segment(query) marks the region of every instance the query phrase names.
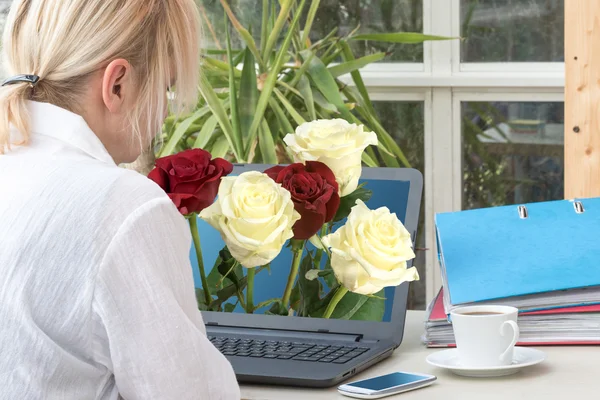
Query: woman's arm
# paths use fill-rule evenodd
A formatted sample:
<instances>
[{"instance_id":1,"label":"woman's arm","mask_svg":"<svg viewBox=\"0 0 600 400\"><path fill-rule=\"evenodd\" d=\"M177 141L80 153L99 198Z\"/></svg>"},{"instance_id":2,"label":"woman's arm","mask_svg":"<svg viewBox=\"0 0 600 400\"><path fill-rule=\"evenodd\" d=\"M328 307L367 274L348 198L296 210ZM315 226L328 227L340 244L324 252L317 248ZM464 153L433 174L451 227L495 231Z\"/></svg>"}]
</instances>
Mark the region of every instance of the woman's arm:
<instances>
[{"instance_id":1,"label":"woman's arm","mask_svg":"<svg viewBox=\"0 0 600 400\"><path fill-rule=\"evenodd\" d=\"M129 216L111 242L97 276L93 307L105 331L99 336L108 338L112 368L120 394L126 400L146 399L177 400L193 399L222 400L240 400L240 391L230 363L207 339L204 324L196 302L191 265L189 261L190 235L182 218L166 197L145 204Z\"/></svg>"}]
</instances>

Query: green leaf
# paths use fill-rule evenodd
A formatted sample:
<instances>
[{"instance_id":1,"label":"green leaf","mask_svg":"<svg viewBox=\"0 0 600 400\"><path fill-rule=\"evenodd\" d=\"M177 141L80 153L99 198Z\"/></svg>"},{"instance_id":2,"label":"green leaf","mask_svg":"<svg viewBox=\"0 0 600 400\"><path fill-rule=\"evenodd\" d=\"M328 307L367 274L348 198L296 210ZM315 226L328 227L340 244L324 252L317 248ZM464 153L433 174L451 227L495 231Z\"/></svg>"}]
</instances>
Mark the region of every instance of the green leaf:
<instances>
[{"instance_id":1,"label":"green leaf","mask_svg":"<svg viewBox=\"0 0 600 400\"><path fill-rule=\"evenodd\" d=\"M438 36L412 32L399 32L397 33L376 33L360 34L349 38L352 40L366 40L391 43L416 44L422 43L426 41L439 40L446 40L457 39L457 38Z\"/></svg>"},{"instance_id":2,"label":"green leaf","mask_svg":"<svg viewBox=\"0 0 600 400\"><path fill-rule=\"evenodd\" d=\"M328 70L324 63L316 56L314 56L308 69L308 73L318 90L322 93L329 103L333 104L345 119L351 120L352 115L345 105L339 90L339 88L334 78ZM305 50L300 53L307 60L311 54L310 50Z\"/></svg>"},{"instance_id":3,"label":"green leaf","mask_svg":"<svg viewBox=\"0 0 600 400\"><path fill-rule=\"evenodd\" d=\"M293 78L289 83L290 86L294 87L298 84L300 80L307 72L310 66L312 59L315 55L312 51L309 57L309 58L304 60L303 64L301 66L298 70L297 69Z\"/></svg>"},{"instance_id":4,"label":"green leaf","mask_svg":"<svg viewBox=\"0 0 600 400\"><path fill-rule=\"evenodd\" d=\"M209 307L212 310L216 310L221 308L221 305L233 296L238 296L244 290L247 285L247 276L242 277L244 278L239 279L238 284L232 283L224 287L216 292L217 299L213 301ZM260 272L267 267L259 267L256 272L256 274L260 273ZM242 272L237 276L241 276Z\"/></svg>"},{"instance_id":5,"label":"green leaf","mask_svg":"<svg viewBox=\"0 0 600 400\"><path fill-rule=\"evenodd\" d=\"M313 0L309 9L306 20L302 36L301 41L302 46L305 46L310 34L315 17L320 4L320 0Z\"/></svg>"},{"instance_id":6,"label":"green leaf","mask_svg":"<svg viewBox=\"0 0 600 400\"><path fill-rule=\"evenodd\" d=\"M243 138L247 138L256 110L259 94L257 87L257 78L254 57L248 48L246 48L240 88L239 100L240 114L240 125Z\"/></svg>"},{"instance_id":7,"label":"green leaf","mask_svg":"<svg viewBox=\"0 0 600 400\"><path fill-rule=\"evenodd\" d=\"M382 321L385 313L385 305L384 290L379 291L381 292L376 293L376 296L367 296L367 301L357 310L354 313L350 318L351 320L372 321ZM348 293L347 296L351 294L352 293Z\"/></svg>"},{"instance_id":8,"label":"green leaf","mask_svg":"<svg viewBox=\"0 0 600 400\"><path fill-rule=\"evenodd\" d=\"M278 303L277 302L281 303L280 299L278 298L274 298L262 302L255 306L254 310L258 310L262 308L266 307L274 303ZM287 315L287 314L288 313L284 314Z\"/></svg>"},{"instance_id":9,"label":"green leaf","mask_svg":"<svg viewBox=\"0 0 600 400\"><path fill-rule=\"evenodd\" d=\"M230 103L230 109L231 113L230 117L233 131L233 141L236 149L240 150L243 149L243 142L241 133L238 106L236 85L235 84L235 71L237 71L236 65L233 63L229 30L229 26L226 20L226 32L227 54L229 62L229 81Z\"/></svg>"},{"instance_id":10,"label":"green leaf","mask_svg":"<svg viewBox=\"0 0 600 400\"><path fill-rule=\"evenodd\" d=\"M310 311L310 317L321 318L325 312L328 305L334 296L337 288L337 285L331 288L328 294L317 302L313 304L313 308Z\"/></svg>"},{"instance_id":11,"label":"green leaf","mask_svg":"<svg viewBox=\"0 0 600 400\"><path fill-rule=\"evenodd\" d=\"M359 92L362 101L360 102L372 115L376 115L373 105L370 99L369 93L359 70L350 72L356 87ZM354 55L348 43L343 40L340 44L342 51L343 58L347 62L351 62L355 61Z\"/></svg>"},{"instance_id":12,"label":"green leaf","mask_svg":"<svg viewBox=\"0 0 600 400\"><path fill-rule=\"evenodd\" d=\"M270 9L269 4L270 0L263 0L262 5L262 12L261 35L261 54L265 54L264 50L267 42L267 38L269 30L268 29L269 11Z\"/></svg>"},{"instance_id":13,"label":"green leaf","mask_svg":"<svg viewBox=\"0 0 600 400\"><path fill-rule=\"evenodd\" d=\"M277 101L273 98L269 99L269 103L277 118L283 132L284 136L289 133L294 133L295 130L289 121L284 112Z\"/></svg>"},{"instance_id":14,"label":"green leaf","mask_svg":"<svg viewBox=\"0 0 600 400\"><path fill-rule=\"evenodd\" d=\"M357 293L348 292L337 305L331 317L333 319L349 320L358 312L369 299L367 296L356 294Z\"/></svg>"},{"instance_id":15,"label":"green leaf","mask_svg":"<svg viewBox=\"0 0 600 400\"><path fill-rule=\"evenodd\" d=\"M227 140L225 136L220 136L215 142L210 150L211 155L215 158L224 158L227 154L230 149L230 145Z\"/></svg>"},{"instance_id":16,"label":"green leaf","mask_svg":"<svg viewBox=\"0 0 600 400\"><path fill-rule=\"evenodd\" d=\"M258 129L261 123L277 80L279 75L279 72L287 55L295 28L299 22L305 2L307 0L302 0L297 13L292 22L280 48L273 66L269 72L258 101L256 112L248 135L249 140L248 141L249 145L245 152L246 156L250 154L252 144L255 140Z\"/></svg>"},{"instance_id":17,"label":"green leaf","mask_svg":"<svg viewBox=\"0 0 600 400\"><path fill-rule=\"evenodd\" d=\"M195 292L198 306L198 309L202 311L208 311L208 307L205 303L205 297L203 289L197 288L195 288Z\"/></svg>"},{"instance_id":18,"label":"green leaf","mask_svg":"<svg viewBox=\"0 0 600 400\"><path fill-rule=\"evenodd\" d=\"M301 297L300 296L299 282L297 281L292 290L290 298L290 305L292 309L299 313L299 309Z\"/></svg>"},{"instance_id":19,"label":"green leaf","mask_svg":"<svg viewBox=\"0 0 600 400\"><path fill-rule=\"evenodd\" d=\"M361 58L348 61L328 68L330 73L334 77L338 77L352 72L360 69L372 63L377 62L382 60L386 57L386 53L381 52L366 56Z\"/></svg>"},{"instance_id":20,"label":"green leaf","mask_svg":"<svg viewBox=\"0 0 600 400\"><path fill-rule=\"evenodd\" d=\"M375 160L366 152L365 151L362 155L362 159L363 163L369 167L377 167L379 166Z\"/></svg>"},{"instance_id":21,"label":"green leaf","mask_svg":"<svg viewBox=\"0 0 600 400\"><path fill-rule=\"evenodd\" d=\"M224 312L230 313L234 312L235 308L236 308L237 304L228 303L224 305Z\"/></svg>"},{"instance_id":22,"label":"green leaf","mask_svg":"<svg viewBox=\"0 0 600 400\"><path fill-rule=\"evenodd\" d=\"M339 114L339 112L336 107L336 106L327 101L320 91L314 91L313 94L314 99L316 104L324 110L333 113Z\"/></svg>"},{"instance_id":23,"label":"green leaf","mask_svg":"<svg viewBox=\"0 0 600 400\"><path fill-rule=\"evenodd\" d=\"M212 135L215 130L218 123L217 118L213 115L207 119L202 128L198 134L194 143L192 147L195 148L204 148L208 143Z\"/></svg>"},{"instance_id":24,"label":"green leaf","mask_svg":"<svg viewBox=\"0 0 600 400\"><path fill-rule=\"evenodd\" d=\"M339 284L336 277L334 273L330 273L332 274L325 275L323 278L327 286L330 290L334 290ZM325 268L331 268L330 261L332 260L328 259L328 264Z\"/></svg>"},{"instance_id":25,"label":"green leaf","mask_svg":"<svg viewBox=\"0 0 600 400\"><path fill-rule=\"evenodd\" d=\"M287 94L290 92L294 93L296 95L301 98L303 97L302 93L293 87L292 87L287 83L282 80L278 80L276 83L276 85L278 85L285 89Z\"/></svg>"},{"instance_id":26,"label":"green leaf","mask_svg":"<svg viewBox=\"0 0 600 400\"><path fill-rule=\"evenodd\" d=\"M308 255L304 257L301 263L298 276L299 288L302 305L303 310L310 312L318 303L320 299L319 297L321 288L319 280L308 281L305 277L307 272L313 268L312 257Z\"/></svg>"},{"instance_id":27,"label":"green leaf","mask_svg":"<svg viewBox=\"0 0 600 400\"><path fill-rule=\"evenodd\" d=\"M288 316L288 312L283 304L278 298L277 300L279 301L274 302L270 309L264 313L267 315L271 315Z\"/></svg>"},{"instance_id":28,"label":"green leaf","mask_svg":"<svg viewBox=\"0 0 600 400\"><path fill-rule=\"evenodd\" d=\"M233 71L230 70L230 64L226 62L216 59L210 57L206 57L202 60L207 64L205 68L209 67L213 67L217 70L226 73L223 75L229 75L231 71L232 72L233 72L236 77L240 77L241 76L241 72L237 69Z\"/></svg>"},{"instance_id":29,"label":"green leaf","mask_svg":"<svg viewBox=\"0 0 600 400\"><path fill-rule=\"evenodd\" d=\"M313 121L317 119L315 107L315 102L312 89L310 85L310 80L305 76L301 76L298 86L300 93L301 93L311 119Z\"/></svg>"},{"instance_id":30,"label":"green leaf","mask_svg":"<svg viewBox=\"0 0 600 400\"><path fill-rule=\"evenodd\" d=\"M265 164L278 164L277 156L275 150L275 145L273 139L272 133L266 120L264 118L259 131L259 146L262 157L262 162Z\"/></svg>"},{"instance_id":31,"label":"green leaf","mask_svg":"<svg viewBox=\"0 0 600 400\"><path fill-rule=\"evenodd\" d=\"M189 128L204 116L212 110L206 106L199 109L191 116L186 119L178 125L173 134L168 141L164 146L161 151L159 157L163 157L172 154L183 137L187 133Z\"/></svg>"},{"instance_id":32,"label":"green leaf","mask_svg":"<svg viewBox=\"0 0 600 400\"><path fill-rule=\"evenodd\" d=\"M360 187L350 194L346 196L341 198L340 205L336 214L332 222L337 222L342 220L348 216L351 212L351 208L355 206L357 200L361 200L366 203L372 196L372 191L368 190L363 187Z\"/></svg>"},{"instance_id":33,"label":"green leaf","mask_svg":"<svg viewBox=\"0 0 600 400\"><path fill-rule=\"evenodd\" d=\"M263 67L265 66L264 61L263 61L253 38L249 31L243 27L243 26L235 16L230 7L227 0L219 0L225 10L232 24L237 31L246 43L248 47L252 52L256 58L257 62Z\"/></svg>"},{"instance_id":34,"label":"green leaf","mask_svg":"<svg viewBox=\"0 0 600 400\"><path fill-rule=\"evenodd\" d=\"M214 90L204 75L205 74L201 74L199 83L200 91L202 95L218 121L224 134L226 141L233 152L235 157L238 162L243 162L242 155L240 151L236 148L234 138L233 128L229 120L229 118L221 101L217 96Z\"/></svg>"},{"instance_id":35,"label":"green leaf","mask_svg":"<svg viewBox=\"0 0 600 400\"><path fill-rule=\"evenodd\" d=\"M277 96L280 101L297 124L300 125L306 122L306 120L298 113L294 107L289 101L279 90L275 89L273 91Z\"/></svg>"},{"instance_id":36,"label":"green leaf","mask_svg":"<svg viewBox=\"0 0 600 400\"><path fill-rule=\"evenodd\" d=\"M209 288L218 290L222 289L224 281L223 282L222 277L217 267L224 261L219 257L216 258L213 268L210 271L207 276L207 281ZM230 281L226 282L229 283Z\"/></svg>"},{"instance_id":37,"label":"green leaf","mask_svg":"<svg viewBox=\"0 0 600 400\"><path fill-rule=\"evenodd\" d=\"M280 37L280 34L285 23L288 19L292 5L293 5L294 1L290 0L282 0L280 11L277 19L267 39L267 42L263 53L263 57L267 60L274 47Z\"/></svg>"}]
</instances>

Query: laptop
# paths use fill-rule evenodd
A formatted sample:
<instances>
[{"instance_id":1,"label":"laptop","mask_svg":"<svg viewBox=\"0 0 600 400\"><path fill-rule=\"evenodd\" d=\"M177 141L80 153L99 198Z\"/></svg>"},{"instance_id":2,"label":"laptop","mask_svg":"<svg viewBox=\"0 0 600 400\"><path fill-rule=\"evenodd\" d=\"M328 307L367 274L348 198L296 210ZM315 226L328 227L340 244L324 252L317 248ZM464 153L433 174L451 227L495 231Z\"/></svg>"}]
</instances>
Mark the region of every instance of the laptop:
<instances>
[{"instance_id":1,"label":"laptop","mask_svg":"<svg viewBox=\"0 0 600 400\"><path fill-rule=\"evenodd\" d=\"M202 312L209 338L213 343L230 361L235 371L239 382L311 387L331 387L388 357L402 343L409 283L398 286L385 289L385 307L382 319L380 311L378 320L342 320L289 316L264 315L268 307L251 314L246 314L239 305L231 312ZM371 209L385 206L398 216L415 240L417 232L423 184L422 174L418 170L401 168L364 168L361 179L374 194L367 204ZM256 274L254 292L254 304L280 297L287 281L292 255L289 249L285 248L271 264L270 270ZM224 244L218 232L205 222L199 220L199 229L206 268L210 270ZM232 175L238 175L247 171L264 171L270 165L236 165ZM196 287L202 288L194 252L192 248L191 257Z\"/></svg>"}]
</instances>

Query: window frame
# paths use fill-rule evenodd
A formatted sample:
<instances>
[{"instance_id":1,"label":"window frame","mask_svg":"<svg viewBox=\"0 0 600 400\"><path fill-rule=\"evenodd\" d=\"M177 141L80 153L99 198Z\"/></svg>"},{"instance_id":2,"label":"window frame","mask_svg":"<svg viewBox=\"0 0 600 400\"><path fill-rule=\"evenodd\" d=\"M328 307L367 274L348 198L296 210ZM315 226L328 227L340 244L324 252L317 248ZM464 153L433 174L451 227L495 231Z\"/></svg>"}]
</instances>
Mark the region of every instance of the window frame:
<instances>
[{"instance_id":1,"label":"window frame","mask_svg":"<svg viewBox=\"0 0 600 400\"><path fill-rule=\"evenodd\" d=\"M462 204L462 144L461 103L467 101L548 102L564 102L565 71L564 62L520 62L460 63L460 40L425 42L423 63L381 63L368 66L361 71L366 85L374 101L424 101L425 153L424 189L426 242L429 249L426 255L426 304L434 298L442 283L441 276L437 262L434 219L435 213L461 210ZM423 19L424 33L452 37L460 37L460 0L423 0ZM350 77L342 77L344 81L351 84Z\"/></svg>"}]
</instances>

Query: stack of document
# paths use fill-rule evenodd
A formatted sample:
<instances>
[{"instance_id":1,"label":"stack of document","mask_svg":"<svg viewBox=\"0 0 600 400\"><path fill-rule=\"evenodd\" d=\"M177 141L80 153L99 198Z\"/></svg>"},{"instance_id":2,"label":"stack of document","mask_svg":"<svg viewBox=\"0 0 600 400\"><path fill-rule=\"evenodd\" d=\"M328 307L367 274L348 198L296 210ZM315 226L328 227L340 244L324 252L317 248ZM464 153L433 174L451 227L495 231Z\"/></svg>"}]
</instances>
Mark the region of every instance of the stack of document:
<instances>
[{"instance_id":1,"label":"stack of document","mask_svg":"<svg viewBox=\"0 0 600 400\"><path fill-rule=\"evenodd\" d=\"M600 198L573 201L565 200L437 214L435 219L439 262L441 270L443 289L430 307L430 314L424 339L429 345L446 346L453 344L452 330L447 318L451 311L460 306L493 304L517 307L520 312L518 321L523 344L543 344L600 343L600 240L597 235L600 230Z\"/></svg>"},{"instance_id":2,"label":"stack of document","mask_svg":"<svg viewBox=\"0 0 600 400\"><path fill-rule=\"evenodd\" d=\"M600 345L600 305L589 305L566 308L557 308L553 309L520 313L517 321L520 329L520 340L518 344L523 346L544 345ZM452 326L445 312L443 302L443 288L436 298L428 307L425 332L421 340L429 347L451 347L456 346Z\"/></svg>"}]
</instances>

